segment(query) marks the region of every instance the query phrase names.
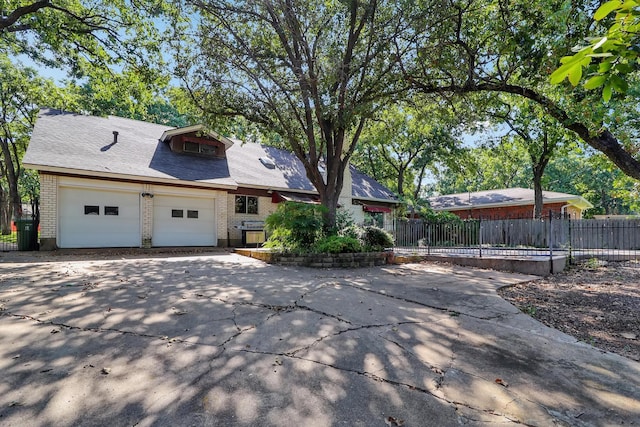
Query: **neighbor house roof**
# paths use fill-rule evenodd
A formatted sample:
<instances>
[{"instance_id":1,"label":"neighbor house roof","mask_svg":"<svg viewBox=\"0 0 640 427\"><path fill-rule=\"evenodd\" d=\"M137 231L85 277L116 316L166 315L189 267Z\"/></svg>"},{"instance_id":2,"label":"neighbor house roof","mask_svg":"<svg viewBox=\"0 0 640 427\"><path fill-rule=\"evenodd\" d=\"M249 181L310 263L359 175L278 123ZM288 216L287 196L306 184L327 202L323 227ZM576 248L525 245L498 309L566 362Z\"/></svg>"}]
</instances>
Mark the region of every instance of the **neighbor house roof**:
<instances>
[{"instance_id":1,"label":"neighbor house roof","mask_svg":"<svg viewBox=\"0 0 640 427\"><path fill-rule=\"evenodd\" d=\"M201 126L178 128L112 116L98 117L44 109L39 114L23 163L26 167L48 172L119 179L125 179L231 189L243 187L316 193L315 189L307 177L301 161L291 152L260 144L228 139L204 130ZM226 158L202 158L172 152L168 143L162 142L173 136L195 131L202 131L221 140L227 146ZM352 177L352 196L359 199L398 202L392 192L373 179L351 167ZM267 167L259 158L269 158L275 164L274 168ZM115 143L114 132L119 132Z\"/></svg>"},{"instance_id":2,"label":"neighbor house roof","mask_svg":"<svg viewBox=\"0 0 640 427\"><path fill-rule=\"evenodd\" d=\"M448 211L463 210L473 208L489 208L513 206L534 205L534 190L522 188L510 188L508 189L502 189L460 193L431 197L428 200L432 208L437 211ZM593 207L592 204L581 196L549 191L543 191L543 203L547 204L552 203L562 203L574 206L582 210Z\"/></svg>"}]
</instances>

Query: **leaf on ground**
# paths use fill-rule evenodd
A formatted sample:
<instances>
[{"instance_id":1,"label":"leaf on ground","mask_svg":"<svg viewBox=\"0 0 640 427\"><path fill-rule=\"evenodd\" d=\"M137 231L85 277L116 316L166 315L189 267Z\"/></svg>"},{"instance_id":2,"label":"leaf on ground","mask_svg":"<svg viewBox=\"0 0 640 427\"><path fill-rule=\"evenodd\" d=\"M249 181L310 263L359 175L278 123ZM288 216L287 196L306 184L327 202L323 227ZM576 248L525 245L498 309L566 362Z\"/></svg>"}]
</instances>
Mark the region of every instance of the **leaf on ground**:
<instances>
[{"instance_id":1,"label":"leaf on ground","mask_svg":"<svg viewBox=\"0 0 640 427\"><path fill-rule=\"evenodd\" d=\"M107 375L111 372L111 368L105 367L103 369L102 367L101 374L106 375Z\"/></svg>"},{"instance_id":2,"label":"leaf on ground","mask_svg":"<svg viewBox=\"0 0 640 427\"><path fill-rule=\"evenodd\" d=\"M405 421L397 418L390 416L385 419L385 424L387 424L389 426L403 426Z\"/></svg>"},{"instance_id":3,"label":"leaf on ground","mask_svg":"<svg viewBox=\"0 0 640 427\"><path fill-rule=\"evenodd\" d=\"M441 369L437 367L430 367L431 371L439 375L443 375L444 373L445 372Z\"/></svg>"},{"instance_id":4,"label":"leaf on ground","mask_svg":"<svg viewBox=\"0 0 640 427\"><path fill-rule=\"evenodd\" d=\"M504 387L508 387L508 383L505 381L499 378L498 377L495 381L495 383L500 385Z\"/></svg>"},{"instance_id":5,"label":"leaf on ground","mask_svg":"<svg viewBox=\"0 0 640 427\"><path fill-rule=\"evenodd\" d=\"M60 332L60 330L58 329L54 329L50 331L51 334L55 334Z\"/></svg>"}]
</instances>

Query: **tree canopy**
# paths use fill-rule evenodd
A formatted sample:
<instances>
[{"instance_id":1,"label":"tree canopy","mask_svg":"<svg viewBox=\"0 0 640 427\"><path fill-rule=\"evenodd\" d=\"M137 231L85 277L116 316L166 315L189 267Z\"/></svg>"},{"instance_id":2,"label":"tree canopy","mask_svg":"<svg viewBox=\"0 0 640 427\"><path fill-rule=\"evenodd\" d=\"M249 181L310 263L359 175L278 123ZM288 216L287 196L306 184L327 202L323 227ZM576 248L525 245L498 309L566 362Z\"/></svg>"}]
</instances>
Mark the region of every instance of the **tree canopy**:
<instances>
[{"instance_id":1,"label":"tree canopy","mask_svg":"<svg viewBox=\"0 0 640 427\"><path fill-rule=\"evenodd\" d=\"M323 204L327 207L327 227L333 227L339 197L343 184L343 175L367 121L378 107L385 104L408 87L399 76L398 63L391 54L406 25L406 18L403 4L389 1L301 1L283 0L242 1L196 0L192 3L200 14L197 51L194 56L179 59L183 78L196 101L207 114L222 116L240 116L260 125L268 133L278 135L303 163L308 177L318 191Z\"/></svg>"}]
</instances>

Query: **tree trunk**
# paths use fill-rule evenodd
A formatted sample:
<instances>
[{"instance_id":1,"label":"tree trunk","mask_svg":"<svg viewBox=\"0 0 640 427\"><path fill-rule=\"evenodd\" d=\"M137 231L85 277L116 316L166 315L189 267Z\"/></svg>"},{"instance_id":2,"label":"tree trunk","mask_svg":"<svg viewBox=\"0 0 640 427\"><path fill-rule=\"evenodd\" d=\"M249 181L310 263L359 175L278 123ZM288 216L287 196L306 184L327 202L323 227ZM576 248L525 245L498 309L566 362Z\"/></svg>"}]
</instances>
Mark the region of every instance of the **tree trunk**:
<instances>
[{"instance_id":1,"label":"tree trunk","mask_svg":"<svg viewBox=\"0 0 640 427\"><path fill-rule=\"evenodd\" d=\"M7 138L0 138L0 145L2 149L2 156L4 157L6 172L6 176L9 189L9 199L14 218L19 219L22 214L22 206L18 188L18 173L16 172L9 147Z\"/></svg>"},{"instance_id":2,"label":"tree trunk","mask_svg":"<svg viewBox=\"0 0 640 427\"><path fill-rule=\"evenodd\" d=\"M5 235L11 234L11 208L8 196L6 191L0 185L0 234Z\"/></svg>"},{"instance_id":3,"label":"tree trunk","mask_svg":"<svg viewBox=\"0 0 640 427\"><path fill-rule=\"evenodd\" d=\"M534 176L533 180L534 188L534 218L538 219L542 218L543 204L543 198L542 179L543 171L538 168L534 167Z\"/></svg>"}]
</instances>

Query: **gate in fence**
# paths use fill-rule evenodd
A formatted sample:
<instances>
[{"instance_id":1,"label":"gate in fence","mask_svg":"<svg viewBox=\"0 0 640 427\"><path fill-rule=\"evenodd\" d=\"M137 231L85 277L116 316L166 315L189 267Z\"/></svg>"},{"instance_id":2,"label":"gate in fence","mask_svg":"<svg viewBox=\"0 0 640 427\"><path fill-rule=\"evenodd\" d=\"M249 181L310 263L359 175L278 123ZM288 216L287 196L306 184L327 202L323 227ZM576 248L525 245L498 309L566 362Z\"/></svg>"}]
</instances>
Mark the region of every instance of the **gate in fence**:
<instances>
[{"instance_id":1,"label":"gate in fence","mask_svg":"<svg viewBox=\"0 0 640 427\"><path fill-rule=\"evenodd\" d=\"M633 260L640 260L640 220L576 220L550 217L543 219L457 220L445 222L427 222L420 220L397 220L393 230L397 251L433 254L440 254L511 257L567 255L572 261L588 258L598 258L612 261Z\"/></svg>"}]
</instances>

